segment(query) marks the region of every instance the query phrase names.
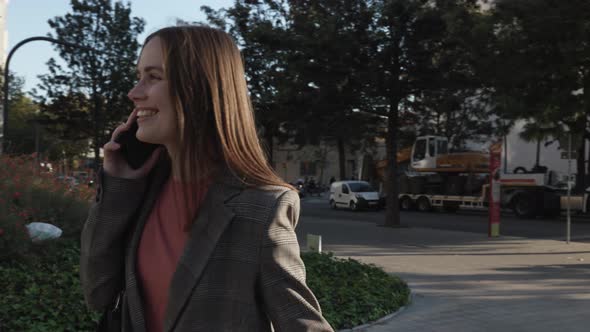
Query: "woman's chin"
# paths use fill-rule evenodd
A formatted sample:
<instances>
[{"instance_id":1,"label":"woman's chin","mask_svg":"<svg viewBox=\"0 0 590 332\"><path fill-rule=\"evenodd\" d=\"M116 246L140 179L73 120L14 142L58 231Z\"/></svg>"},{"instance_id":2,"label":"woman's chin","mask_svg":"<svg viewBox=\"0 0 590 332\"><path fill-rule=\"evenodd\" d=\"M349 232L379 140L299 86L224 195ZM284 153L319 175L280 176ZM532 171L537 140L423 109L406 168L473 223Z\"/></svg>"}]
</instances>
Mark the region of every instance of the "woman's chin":
<instances>
[{"instance_id":1,"label":"woman's chin","mask_svg":"<svg viewBox=\"0 0 590 332\"><path fill-rule=\"evenodd\" d=\"M138 132L136 135L136 136L138 140L144 143L155 144L161 144L158 142L152 137L149 136L141 133L139 130Z\"/></svg>"}]
</instances>

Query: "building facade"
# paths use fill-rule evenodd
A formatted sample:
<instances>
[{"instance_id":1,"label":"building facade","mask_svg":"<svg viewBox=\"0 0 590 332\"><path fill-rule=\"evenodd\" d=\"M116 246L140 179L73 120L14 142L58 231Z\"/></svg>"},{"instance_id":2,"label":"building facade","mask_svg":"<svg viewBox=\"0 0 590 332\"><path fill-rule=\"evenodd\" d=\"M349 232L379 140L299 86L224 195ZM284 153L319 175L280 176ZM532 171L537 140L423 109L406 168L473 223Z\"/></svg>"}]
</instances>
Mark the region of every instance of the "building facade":
<instances>
[{"instance_id":1,"label":"building facade","mask_svg":"<svg viewBox=\"0 0 590 332\"><path fill-rule=\"evenodd\" d=\"M335 180L354 179L358 179L361 171L363 158L368 154L376 160L385 159L385 143L381 140L377 140L370 146L361 143L355 144L358 148L352 148L349 146L345 146L345 156L344 179L340 178L339 154L337 145L334 140L323 140L317 145L309 145L298 147L297 145L287 144L279 145L274 143L273 154L273 165L277 173L286 181L290 183L295 183L298 179L306 180L313 179L319 184L328 185L332 176Z\"/></svg>"}]
</instances>

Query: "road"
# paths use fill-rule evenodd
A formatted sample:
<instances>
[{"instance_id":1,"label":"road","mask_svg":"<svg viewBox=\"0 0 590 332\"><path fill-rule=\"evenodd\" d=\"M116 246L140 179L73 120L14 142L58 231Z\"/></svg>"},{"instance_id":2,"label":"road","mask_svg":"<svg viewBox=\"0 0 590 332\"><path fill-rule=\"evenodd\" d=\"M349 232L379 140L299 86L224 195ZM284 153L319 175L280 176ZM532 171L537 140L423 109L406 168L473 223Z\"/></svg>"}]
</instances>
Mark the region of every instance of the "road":
<instances>
[{"instance_id":1,"label":"road","mask_svg":"<svg viewBox=\"0 0 590 332\"><path fill-rule=\"evenodd\" d=\"M572 241L569 245L564 242L565 224L564 218L552 220L544 219L520 220L508 212L503 213L500 238L487 238L487 214L481 211L464 211L452 214L441 212L426 213L402 212L401 217L404 228L377 227L383 222L385 212L355 212L330 209L326 198L303 198L300 221L297 232L301 247L306 248L306 234L322 235L322 249L339 257L348 257L378 266L388 273L401 277L412 288L412 304L392 319L361 330L365 332L486 331L521 331L525 332L588 331L587 315L590 301L589 280L590 262L590 217L577 216L572 223Z\"/></svg>"},{"instance_id":2,"label":"road","mask_svg":"<svg viewBox=\"0 0 590 332\"><path fill-rule=\"evenodd\" d=\"M427 213L415 212L401 212L401 222L404 226L488 234L488 220L486 211L471 211L459 211L455 213L448 213L440 211ZM503 211L502 216L500 230L501 235L543 239L565 239L566 233L566 215L553 219L520 219L516 217L509 211ZM303 221L321 218L349 220L379 224L384 223L385 211L366 211L354 212L342 209L334 210L330 208L326 197L306 197L301 200L301 217ZM590 242L590 216L574 216L572 220L571 233L571 239L580 242Z\"/></svg>"}]
</instances>

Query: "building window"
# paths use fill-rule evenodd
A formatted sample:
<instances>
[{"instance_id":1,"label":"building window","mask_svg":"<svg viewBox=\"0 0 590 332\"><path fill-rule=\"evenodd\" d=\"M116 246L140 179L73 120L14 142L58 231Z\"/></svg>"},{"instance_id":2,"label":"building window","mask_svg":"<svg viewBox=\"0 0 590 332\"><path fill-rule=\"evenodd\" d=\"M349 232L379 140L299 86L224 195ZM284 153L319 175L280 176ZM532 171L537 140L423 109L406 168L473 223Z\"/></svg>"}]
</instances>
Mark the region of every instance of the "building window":
<instances>
[{"instance_id":1,"label":"building window","mask_svg":"<svg viewBox=\"0 0 590 332\"><path fill-rule=\"evenodd\" d=\"M300 175L303 176L315 176L316 174L317 161L303 161L301 162L300 163Z\"/></svg>"}]
</instances>

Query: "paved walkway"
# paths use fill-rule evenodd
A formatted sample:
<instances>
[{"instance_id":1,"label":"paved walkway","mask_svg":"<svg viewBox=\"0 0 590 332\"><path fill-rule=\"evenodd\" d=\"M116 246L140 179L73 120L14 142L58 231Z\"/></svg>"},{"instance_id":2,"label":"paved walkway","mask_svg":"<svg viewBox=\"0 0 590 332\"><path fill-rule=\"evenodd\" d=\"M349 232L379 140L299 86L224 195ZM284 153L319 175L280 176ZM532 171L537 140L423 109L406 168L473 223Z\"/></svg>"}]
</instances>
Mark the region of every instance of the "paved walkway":
<instances>
[{"instance_id":1,"label":"paved walkway","mask_svg":"<svg viewBox=\"0 0 590 332\"><path fill-rule=\"evenodd\" d=\"M533 332L556 331L590 331L590 244L573 242L569 245L562 241L529 239L512 237L489 238L482 234L446 231L418 228L400 228L394 229L377 226L373 223L302 217L297 231L300 237L300 244L305 245L304 233L321 234L325 251L332 251L338 256L350 257L382 267L385 271L399 276L408 282L414 294L414 302L398 315L383 324L370 327L365 332L403 331L407 332L442 331L462 332L477 331L529 331Z\"/></svg>"}]
</instances>

